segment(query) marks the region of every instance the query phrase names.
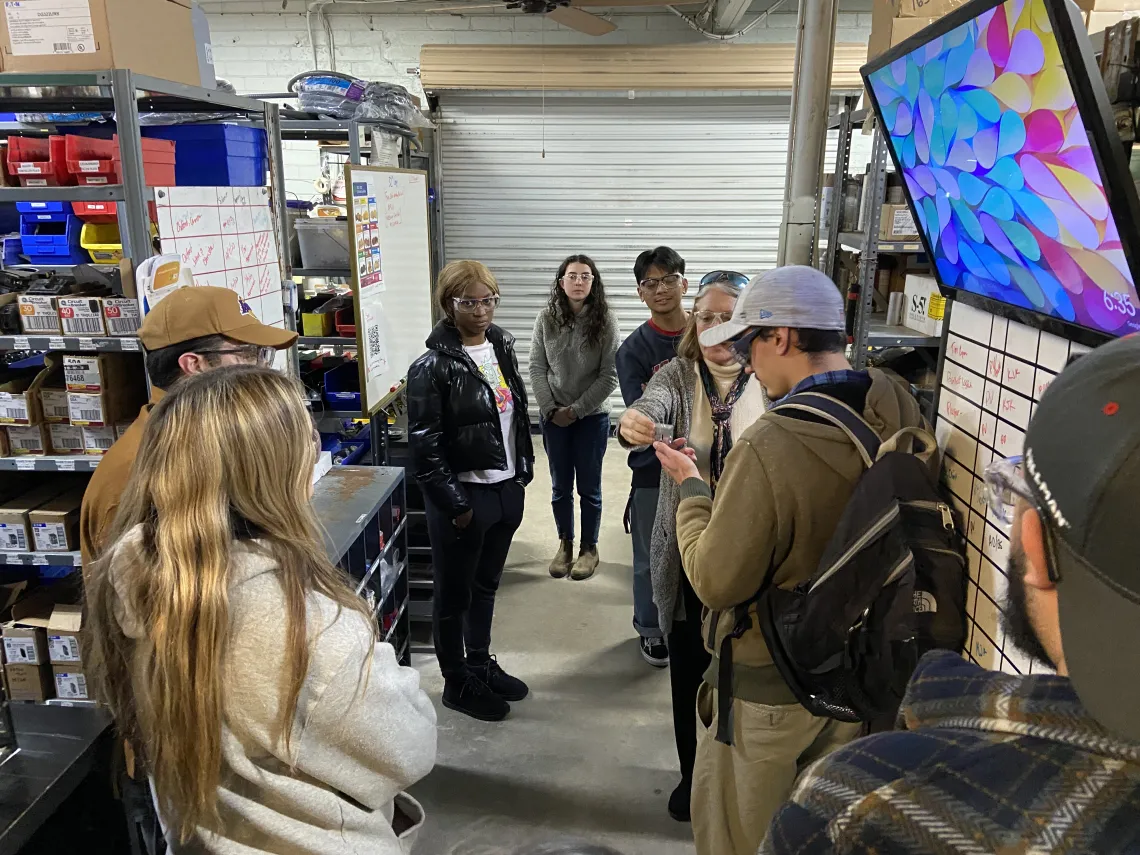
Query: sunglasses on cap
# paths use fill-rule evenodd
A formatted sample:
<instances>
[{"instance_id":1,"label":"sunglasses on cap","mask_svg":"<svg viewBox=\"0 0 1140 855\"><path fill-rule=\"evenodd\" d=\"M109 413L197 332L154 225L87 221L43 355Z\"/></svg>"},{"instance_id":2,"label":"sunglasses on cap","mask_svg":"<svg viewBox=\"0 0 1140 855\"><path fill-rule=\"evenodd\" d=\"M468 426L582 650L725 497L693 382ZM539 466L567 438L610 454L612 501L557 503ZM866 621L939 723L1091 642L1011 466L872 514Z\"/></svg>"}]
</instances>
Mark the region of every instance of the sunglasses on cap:
<instances>
[{"instance_id":1,"label":"sunglasses on cap","mask_svg":"<svg viewBox=\"0 0 1140 855\"><path fill-rule=\"evenodd\" d=\"M736 271L722 270L714 270L705 275L700 281L700 286L704 286L723 282L742 288L748 284L749 278L745 275Z\"/></svg>"}]
</instances>

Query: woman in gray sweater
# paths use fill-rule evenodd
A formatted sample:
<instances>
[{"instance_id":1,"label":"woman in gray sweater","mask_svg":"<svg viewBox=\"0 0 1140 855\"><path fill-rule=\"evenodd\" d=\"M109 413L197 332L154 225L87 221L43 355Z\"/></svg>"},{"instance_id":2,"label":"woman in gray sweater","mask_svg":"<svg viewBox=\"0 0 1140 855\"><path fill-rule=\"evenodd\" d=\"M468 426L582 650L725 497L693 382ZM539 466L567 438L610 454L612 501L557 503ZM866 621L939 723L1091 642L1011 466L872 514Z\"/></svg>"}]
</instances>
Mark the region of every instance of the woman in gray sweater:
<instances>
[{"instance_id":1,"label":"woman in gray sweater","mask_svg":"<svg viewBox=\"0 0 1140 855\"><path fill-rule=\"evenodd\" d=\"M539 409L553 487L552 506L560 544L548 571L555 578L589 579L598 567L597 543L601 518L601 482L602 462L610 432L608 398L617 386L615 355L618 344L618 328L608 308L602 278L593 260L581 253L564 259L553 282L548 306L536 317L529 366L532 390ZM581 507L581 546L576 561L573 554L575 527L573 493L576 481Z\"/></svg>"}]
</instances>

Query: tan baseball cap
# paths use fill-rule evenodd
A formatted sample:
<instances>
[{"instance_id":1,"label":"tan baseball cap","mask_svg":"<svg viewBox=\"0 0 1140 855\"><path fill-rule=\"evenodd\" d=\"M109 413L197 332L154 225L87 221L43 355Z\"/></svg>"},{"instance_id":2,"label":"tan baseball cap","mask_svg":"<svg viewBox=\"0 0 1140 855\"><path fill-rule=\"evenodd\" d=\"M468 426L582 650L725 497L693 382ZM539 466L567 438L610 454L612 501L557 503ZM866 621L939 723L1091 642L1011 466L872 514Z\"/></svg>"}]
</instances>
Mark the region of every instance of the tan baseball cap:
<instances>
[{"instance_id":1,"label":"tan baseball cap","mask_svg":"<svg viewBox=\"0 0 1140 855\"><path fill-rule=\"evenodd\" d=\"M203 336L220 335L237 342L280 349L292 346L298 333L263 324L257 319L249 305L230 289L208 286L182 286L164 297L145 317L139 331L139 336L146 350L153 351Z\"/></svg>"}]
</instances>

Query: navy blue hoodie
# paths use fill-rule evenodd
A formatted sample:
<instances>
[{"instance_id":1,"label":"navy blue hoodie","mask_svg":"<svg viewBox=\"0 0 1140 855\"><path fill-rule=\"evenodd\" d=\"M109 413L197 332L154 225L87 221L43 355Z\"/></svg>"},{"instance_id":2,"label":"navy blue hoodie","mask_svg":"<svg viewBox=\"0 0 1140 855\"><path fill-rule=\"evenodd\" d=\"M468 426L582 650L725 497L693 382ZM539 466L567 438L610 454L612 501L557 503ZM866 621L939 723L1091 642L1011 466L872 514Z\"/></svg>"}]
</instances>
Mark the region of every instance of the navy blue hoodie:
<instances>
[{"instance_id":1,"label":"navy blue hoodie","mask_svg":"<svg viewBox=\"0 0 1140 855\"><path fill-rule=\"evenodd\" d=\"M640 398L652 376L667 363L676 356L676 348L684 330L672 332L661 329L649 319L628 336L617 351L616 364L620 388L627 407ZM658 488L662 469L654 451L648 449L640 452L629 452L628 464L633 471L632 484L633 488L647 487Z\"/></svg>"}]
</instances>

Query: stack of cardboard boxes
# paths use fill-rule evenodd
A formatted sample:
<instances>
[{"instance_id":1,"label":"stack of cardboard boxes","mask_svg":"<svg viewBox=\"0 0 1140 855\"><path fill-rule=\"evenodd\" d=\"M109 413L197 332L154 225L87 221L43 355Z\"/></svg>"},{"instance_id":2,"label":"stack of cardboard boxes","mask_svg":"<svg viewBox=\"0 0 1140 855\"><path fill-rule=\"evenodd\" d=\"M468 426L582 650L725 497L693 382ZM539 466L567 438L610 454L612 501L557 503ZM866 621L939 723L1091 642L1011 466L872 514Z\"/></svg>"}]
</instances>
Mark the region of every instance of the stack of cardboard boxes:
<instances>
[{"instance_id":1,"label":"stack of cardboard boxes","mask_svg":"<svg viewBox=\"0 0 1140 855\"><path fill-rule=\"evenodd\" d=\"M19 375L0 383L0 423L3 427L4 440L0 440L0 456L47 455L103 455L135 418L146 398L146 384L141 355L120 353L94 354L49 354L41 371Z\"/></svg>"},{"instance_id":2,"label":"stack of cardboard boxes","mask_svg":"<svg viewBox=\"0 0 1140 855\"><path fill-rule=\"evenodd\" d=\"M50 598L33 596L24 601L18 601L12 608L12 619L0 626L0 639L3 643L5 689L10 700L40 702L53 698L68 700L90 700L92 695L84 663L86 638L81 605L51 604Z\"/></svg>"},{"instance_id":3,"label":"stack of cardboard boxes","mask_svg":"<svg viewBox=\"0 0 1140 855\"><path fill-rule=\"evenodd\" d=\"M78 531L79 511L85 486L82 476L57 476L30 482L9 474L0 488L0 551L29 552L68 552L78 549Z\"/></svg>"}]
</instances>

